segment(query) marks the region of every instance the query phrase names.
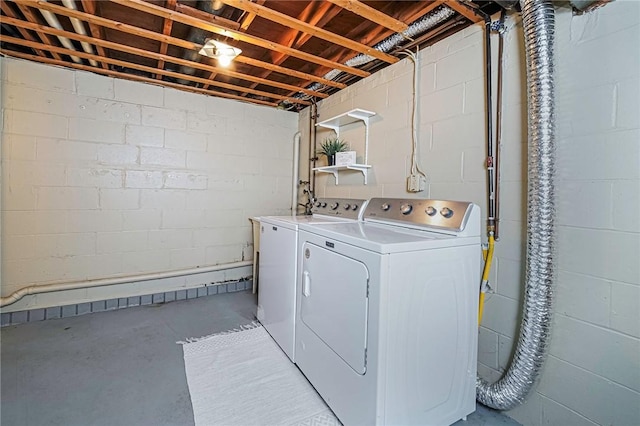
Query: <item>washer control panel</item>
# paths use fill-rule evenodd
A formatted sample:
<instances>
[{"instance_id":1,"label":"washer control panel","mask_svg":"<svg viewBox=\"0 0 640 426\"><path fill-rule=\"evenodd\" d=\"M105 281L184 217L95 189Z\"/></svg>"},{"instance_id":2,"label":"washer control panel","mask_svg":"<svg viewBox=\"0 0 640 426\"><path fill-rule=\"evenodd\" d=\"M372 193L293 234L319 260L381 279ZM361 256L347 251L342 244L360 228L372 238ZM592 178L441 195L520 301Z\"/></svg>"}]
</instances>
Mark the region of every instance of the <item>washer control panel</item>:
<instances>
[{"instance_id":1,"label":"washer control panel","mask_svg":"<svg viewBox=\"0 0 640 426\"><path fill-rule=\"evenodd\" d=\"M372 198L369 202L364 213L364 219L380 222L391 222L403 224L407 226L421 228L435 228L456 231L463 231L474 204L469 202L439 200L380 198Z\"/></svg>"},{"instance_id":2,"label":"washer control panel","mask_svg":"<svg viewBox=\"0 0 640 426\"><path fill-rule=\"evenodd\" d=\"M313 203L312 212L313 215L320 215L338 217L352 219L356 220L361 219L362 215L367 204L367 200L355 199L329 198L319 198Z\"/></svg>"}]
</instances>

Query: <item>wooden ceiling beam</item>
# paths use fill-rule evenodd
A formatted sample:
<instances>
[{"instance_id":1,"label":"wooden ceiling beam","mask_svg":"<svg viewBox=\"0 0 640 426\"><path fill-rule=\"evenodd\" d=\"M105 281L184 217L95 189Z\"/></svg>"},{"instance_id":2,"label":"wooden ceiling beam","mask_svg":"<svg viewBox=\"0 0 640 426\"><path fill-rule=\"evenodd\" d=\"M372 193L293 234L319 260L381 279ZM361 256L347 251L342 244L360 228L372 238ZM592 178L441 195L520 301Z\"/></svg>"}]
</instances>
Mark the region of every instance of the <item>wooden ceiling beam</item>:
<instances>
[{"instance_id":1,"label":"wooden ceiling beam","mask_svg":"<svg viewBox=\"0 0 640 426\"><path fill-rule=\"evenodd\" d=\"M215 15L209 13L202 10L198 9L185 5L181 3L177 3L174 10L179 13L180 13L199 19L209 22L212 22L220 26L231 29L238 30L240 29L240 23Z\"/></svg>"},{"instance_id":2,"label":"wooden ceiling beam","mask_svg":"<svg viewBox=\"0 0 640 426\"><path fill-rule=\"evenodd\" d=\"M334 33L266 7L251 2L247 0L220 0L225 4L247 12L254 13L258 16L284 26L290 28L309 34L313 36L347 48L359 53L366 54L388 63L391 64L398 62L398 58Z\"/></svg>"},{"instance_id":3,"label":"wooden ceiling beam","mask_svg":"<svg viewBox=\"0 0 640 426\"><path fill-rule=\"evenodd\" d=\"M17 15L15 13L7 1L0 1L0 10L8 17L18 19ZM34 37L25 29L21 27L17 27L18 32L27 40L32 41L36 41ZM35 49L35 52L40 56L44 57L48 57L45 51L39 49Z\"/></svg>"},{"instance_id":4,"label":"wooden ceiling beam","mask_svg":"<svg viewBox=\"0 0 640 426\"><path fill-rule=\"evenodd\" d=\"M416 21L428 13L432 12L434 10L446 2L443 0L433 0L426 6L418 8L415 12L410 14L405 18L407 22L412 23Z\"/></svg>"},{"instance_id":5,"label":"wooden ceiling beam","mask_svg":"<svg viewBox=\"0 0 640 426\"><path fill-rule=\"evenodd\" d=\"M241 30L246 32L251 24L254 20L257 14L253 13L249 13L244 16L244 17L241 22L240 29ZM265 0L257 0L256 3L262 6L265 2Z\"/></svg>"},{"instance_id":6,"label":"wooden ceiling beam","mask_svg":"<svg viewBox=\"0 0 640 426\"><path fill-rule=\"evenodd\" d=\"M21 0L22 3L26 3L33 4L42 9L50 11L63 16L72 17L107 28L133 35L137 37L142 37L161 42L165 42L175 46L191 50L199 50L202 45L177 38L161 34L135 26L70 9L48 2L32 0ZM341 88L347 87L342 83L334 82L312 74L305 73L254 59L241 55L233 61L257 67L271 70L278 73L305 80L309 80L321 83L332 87Z\"/></svg>"},{"instance_id":7,"label":"wooden ceiling beam","mask_svg":"<svg viewBox=\"0 0 640 426\"><path fill-rule=\"evenodd\" d=\"M0 49L0 53L5 55L34 61L48 64L72 68L110 76L113 77L153 84L159 84L156 80L146 77L93 67L80 64L66 62L66 61L40 57L6 49ZM185 86L174 82L163 81L161 85L185 91L204 94L226 98L251 103L273 107L278 107L277 103L265 101L259 99L247 98L223 92L202 89L190 86Z\"/></svg>"},{"instance_id":8,"label":"wooden ceiling beam","mask_svg":"<svg viewBox=\"0 0 640 426\"><path fill-rule=\"evenodd\" d=\"M375 9L357 0L328 0L330 2L350 11L355 14L384 27L392 30L396 32L401 32L406 31L409 25Z\"/></svg>"},{"instance_id":9,"label":"wooden ceiling beam","mask_svg":"<svg viewBox=\"0 0 640 426\"><path fill-rule=\"evenodd\" d=\"M446 2L446 6L452 9L458 13L471 21L471 22L476 23L484 21L483 17L479 15L471 8L463 4L457 0L456 0Z\"/></svg>"},{"instance_id":10,"label":"wooden ceiling beam","mask_svg":"<svg viewBox=\"0 0 640 426\"><path fill-rule=\"evenodd\" d=\"M157 16L163 17L167 17L175 21L188 25L206 30L219 35L248 43L270 50L274 50L303 60L334 69L338 69L344 72L362 77L366 77L371 74L359 69L324 59L324 58L294 49L257 37L236 31L223 28L213 23L176 12L170 11L165 8L152 4L142 0L111 0L112 2ZM39 0L35 3L43 3Z\"/></svg>"},{"instance_id":11,"label":"wooden ceiling beam","mask_svg":"<svg viewBox=\"0 0 640 426\"><path fill-rule=\"evenodd\" d=\"M87 13L94 15L96 14L96 9L95 0L82 0L83 10ZM100 27L94 24L88 23L89 28L91 33L94 38L100 39L104 38ZM104 57L108 57L106 51L100 46L96 46L97 51L99 55ZM108 69L108 65L103 62L99 62L104 69Z\"/></svg>"},{"instance_id":12,"label":"wooden ceiling beam","mask_svg":"<svg viewBox=\"0 0 640 426\"><path fill-rule=\"evenodd\" d=\"M38 19L33 12L27 5L15 2L16 6L17 6L28 21L36 24L40 23ZM49 45L54 45L54 43L47 35L40 32L36 32L36 33L42 42ZM62 58L56 53L50 52L55 59L62 60Z\"/></svg>"},{"instance_id":13,"label":"wooden ceiling beam","mask_svg":"<svg viewBox=\"0 0 640 426\"><path fill-rule=\"evenodd\" d=\"M315 26L322 27L340 12L341 9L328 2L311 2L298 14L298 19L306 21ZM291 28L284 33L277 42L298 49L304 45L312 36ZM273 62L276 66L282 64L289 56L284 54L277 53L273 58ZM267 78L272 72L267 70L260 74L260 77ZM249 87L255 88L256 84ZM306 82L303 86L309 85Z\"/></svg>"},{"instance_id":14,"label":"wooden ceiling beam","mask_svg":"<svg viewBox=\"0 0 640 426\"><path fill-rule=\"evenodd\" d=\"M104 40L101 40L78 34L26 22L11 18L6 18L8 23L15 26L35 30L37 29L49 34L57 36L62 36L100 46L115 50L156 60L160 60L203 70L217 73L240 79L286 90L301 91L311 96L324 97L329 96L322 93L304 89L289 84L268 80L258 77L220 68L205 64L149 51Z\"/></svg>"},{"instance_id":15,"label":"wooden ceiling beam","mask_svg":"<svg viewBox=\"0 0 640 426\"><path fill-rule=\"evenodd\" d=\"M163 35L170 35L172 29L173 21L168 19L164 19L163 26L163 32L162 30ZM161 43L159 53L166 56L168 49L168 43L165 42ZM166 6L168 9L175 10L176 4L176 0L166 0ZM164 69L164 64L165 64L164 60L160 59L157 64L158 69ZM156 74L156 80L162 80L162 74Z\"/></svg>"}]
</instances>

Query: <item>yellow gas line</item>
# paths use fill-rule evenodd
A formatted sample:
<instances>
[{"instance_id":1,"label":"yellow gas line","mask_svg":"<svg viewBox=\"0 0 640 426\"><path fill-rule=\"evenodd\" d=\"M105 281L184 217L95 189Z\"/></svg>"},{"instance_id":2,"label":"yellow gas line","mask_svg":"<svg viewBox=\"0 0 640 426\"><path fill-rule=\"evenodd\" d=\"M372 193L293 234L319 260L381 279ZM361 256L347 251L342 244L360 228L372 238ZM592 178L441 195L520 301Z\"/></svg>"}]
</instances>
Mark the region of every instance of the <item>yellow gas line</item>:
<instances>
[{"instance_id":1,"label":"yellow gas line","mask_svg":"<svg viewBox=\"0 0 640 426\"><path fill-rule=\"evenodd\" d=\"M494 236L494 232L490 230L488 240L488 245L487 249L483 249L483 258L485 262L483 270L481 286L480 287L479 301L478 320L478 325L480 325L482 320L484 305L485 294L488 288L488 283L490 272L494 251L494 247L495 241Z\"/></svg>"}]
</instances>

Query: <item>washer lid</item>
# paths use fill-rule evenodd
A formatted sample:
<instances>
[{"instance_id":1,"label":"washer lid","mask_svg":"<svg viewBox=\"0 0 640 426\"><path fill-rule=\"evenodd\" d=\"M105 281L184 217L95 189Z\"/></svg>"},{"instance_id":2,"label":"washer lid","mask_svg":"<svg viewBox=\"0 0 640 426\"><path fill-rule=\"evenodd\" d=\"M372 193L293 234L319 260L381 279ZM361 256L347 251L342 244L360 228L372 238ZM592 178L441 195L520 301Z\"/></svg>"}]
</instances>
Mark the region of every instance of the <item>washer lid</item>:
<instances>
[{"instance_id":1,"label":"washer lid","mask_svg":"<svg viewBox=\"0 0 640 426\"><path fill-rule=\"evenodd\" d=\"M350 219L336 217L318 216L303 215L301 216L262 216L259 221L262 222L272 224L277 226L281 226L288 229L297 230L300 224L315 224L332 223L348 221L353 221Z\"/></svg>"},{"instance_id":2,"label":"washer lid","mask_svg":"<svg viewBox=\"0 0 640 426\"><path fill-rule=\"evenodd\" d=\"M427 231L421 231L397 226L366 222L350 222L346 223L324 223L300 225L300 231L306 231L327 238L373 251L382 254L422 250L480 244L480 237L462 237Z\"/></svg>"}]
</instances>

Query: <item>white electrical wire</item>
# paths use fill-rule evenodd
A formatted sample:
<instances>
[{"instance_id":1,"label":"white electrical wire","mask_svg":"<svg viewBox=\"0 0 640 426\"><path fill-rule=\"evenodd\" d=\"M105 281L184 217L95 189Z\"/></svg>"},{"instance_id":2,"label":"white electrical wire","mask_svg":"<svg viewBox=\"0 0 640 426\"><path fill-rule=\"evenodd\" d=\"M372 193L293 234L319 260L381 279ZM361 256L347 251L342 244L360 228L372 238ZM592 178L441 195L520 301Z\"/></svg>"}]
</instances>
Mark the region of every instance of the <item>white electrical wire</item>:
<instances>
[{"instance_id":1,"label":"white electrical wire","mask_svg":"<svg viewBox=\"0 0 640 426\"><path fill-rule=\"evenodd\" d=\"M420 169L417 158L417 145L418 141L417 128L418 106L417 98L418 94L418 82L419 76L418 72L419 64L419 51L417 47L415 54L409 50L404 50L398 53L406 55L410 58L413 63L413 81L412 100L413 104L412 115L412 148L411 171L411 175L415 175L418 174L422 176L426 179L427 177L425 173Z\"/></svg>"}]
</instances>

